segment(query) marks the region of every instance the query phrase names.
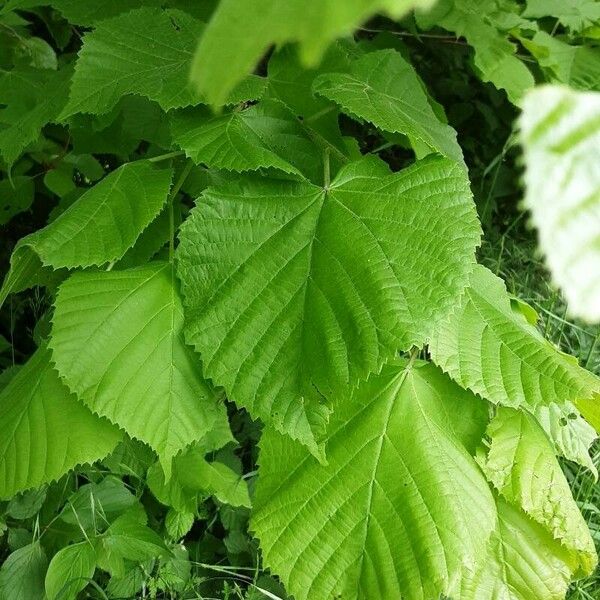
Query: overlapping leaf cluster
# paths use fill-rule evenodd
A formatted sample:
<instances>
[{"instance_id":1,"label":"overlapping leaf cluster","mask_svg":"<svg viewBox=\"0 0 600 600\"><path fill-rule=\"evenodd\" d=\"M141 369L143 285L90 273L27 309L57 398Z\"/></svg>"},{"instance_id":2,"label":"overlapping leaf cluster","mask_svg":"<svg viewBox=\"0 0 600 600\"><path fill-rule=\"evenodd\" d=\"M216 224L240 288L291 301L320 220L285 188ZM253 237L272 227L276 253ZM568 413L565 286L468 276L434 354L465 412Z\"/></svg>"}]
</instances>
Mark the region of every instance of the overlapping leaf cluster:
<instances>
[{"instance_id":1,"label":"overlapping leaf cluster","mask_svg":"<svg viewBox=\"0 0 600 600\"><path fill-rule=\"evenodd\" d=\"M28 210L36 192L55 197L40 227L17 241L0 294L0 304L35 286L45 288L49 303L35 331L36 349L21 367L8 369L0 387L0 495L15 514L38 519L34 537L16 545L0 570L0 598L74 598L98 572L108 573L111 597L135 596L151 571L156 594L170 584L184 596L190 583L211 589L205 580L191 579L189 549L179 545L212 502L228 535L227 550L235 556L237 518L249 519L265 564L296 599L449 598L461 600L560 599L572 579L591 573L597 562L595 547L556 458L561 456L596 471L588 452L600 425L600 380L542 338L530 308L512 298L499 278L475 261L482 233L462 149L441 105L433 99L400 39L404 34L448 37L472 46L472 70L518 105L537 78L594 90L598 51L584 42L597 34L599 16L591 2L556 3L443 0L435 4L402 0L337 2L222 1L215 7L176 0L108 2L100 12L94 1L8 0L1 9L0 154L7 177L0 186L4 222ZM348 123L375 131L379 140L407 156L400 169L361 147ZM243 411L264 424L257 470L239 460L252 428ZM385 21L383 34L351 37L351 31L377 12L396 19L416 8L404 21ZM85 484L69 474L75 466L96 463ZM166 544L154 517L157 505L165 508ZM53 44L30 34L44 23ZM134 495L119 476L142 482ZM271 43L278 46L258 65Z\"/></svg>"}]
</instances>

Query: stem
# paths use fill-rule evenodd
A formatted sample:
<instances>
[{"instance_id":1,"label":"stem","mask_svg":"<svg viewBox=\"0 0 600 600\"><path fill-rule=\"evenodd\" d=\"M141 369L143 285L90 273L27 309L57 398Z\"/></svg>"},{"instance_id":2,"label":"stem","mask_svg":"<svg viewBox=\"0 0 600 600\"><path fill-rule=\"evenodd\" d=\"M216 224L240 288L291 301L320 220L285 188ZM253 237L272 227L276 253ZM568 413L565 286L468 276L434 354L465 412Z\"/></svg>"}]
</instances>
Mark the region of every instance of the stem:
<instances>
[{"instance_id":1,"label":"stem","mask_svg":"<svg viewBox=\"0 0 600 600\"><path fill-rule=\"evenodd\" d=\"M324 189L327 190L329 189L330 181L330 153L329 148L326 148L324 152Z\"/></svg>"},{"instance_id":2,"label":"stem","mask_svg":"<svg viewBox=\"0 0 600 600\"><path fill-rule=\"evenodd\" d=\"M146 159L150 162L158 162L185 155L183 151L174 151L172 152L171 152L160 155Z\"/></svg>"},{"instance_id":3,"label":"stem","mask_svg":"<svg viewBox=\"0 0 600 600\"><path fill-rule=\"evenodd\" d=\"M169 222L170 239L169 240L169 261L173 263L174 258L175 240L174 202L175 199L181 188L185 182L193 166L193 164L190 160L186 165L173 187L168 198Z\"/></svg>"}]
</instances>

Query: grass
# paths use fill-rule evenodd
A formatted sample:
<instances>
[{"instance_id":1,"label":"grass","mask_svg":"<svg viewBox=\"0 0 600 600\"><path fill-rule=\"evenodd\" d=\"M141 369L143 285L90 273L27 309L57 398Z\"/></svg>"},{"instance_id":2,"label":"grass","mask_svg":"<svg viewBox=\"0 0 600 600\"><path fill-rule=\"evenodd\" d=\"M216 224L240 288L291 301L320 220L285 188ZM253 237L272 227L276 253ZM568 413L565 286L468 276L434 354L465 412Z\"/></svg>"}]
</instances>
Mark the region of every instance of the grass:
<instances>
[{"instance_id":1,"label":"grass","mask_svg":"<svg viewBox=\"0 0 600 600\"><path fill-rule=\"evenodd\" d=\"M520 214L500 233L487 233L487 239L482 246L480 260L505 280L509 292L521 298L535 308L539 316L538 324L544 335L562 350L577 357L583 366L600 375L600 326L586 324L570 318L567 307L561 296L552 285L549 276L538 253L534 235L524 226L523 218ZM563 460L563 469L571 487L573 495L587 522L600 554L600 485L588 470ZM594 574L571 585L567 598L571 600L600 600L600 568ZM591 447L591 457L600 471L600 439Z\"/></svg>"}]
</instances>

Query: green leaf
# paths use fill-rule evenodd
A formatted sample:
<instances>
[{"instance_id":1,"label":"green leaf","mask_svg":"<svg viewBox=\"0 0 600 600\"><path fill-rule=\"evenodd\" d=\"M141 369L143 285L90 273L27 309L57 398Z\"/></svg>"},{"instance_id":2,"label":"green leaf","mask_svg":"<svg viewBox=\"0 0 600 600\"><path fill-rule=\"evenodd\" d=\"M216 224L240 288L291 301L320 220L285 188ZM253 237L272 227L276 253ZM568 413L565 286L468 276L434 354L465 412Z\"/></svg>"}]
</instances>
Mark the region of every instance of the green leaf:
<instances>
[{"instance_id":1,"label":"green leaf","mask_svg":"<svg viewBox=\"0 0 600 600\"><path fill-rule=\"evenodd\" d=\"M423 144L432 152L438 152L459 162L463 160L462 152L456 140L456 132L448 125L439 121L430 105L422 83L411 65L395 50L382 50L367 54L353 62L348 73L330 73L319 76L315 81L313 89L316 93L338 103L345 112L370 122L383 131L406 134L413 144L417 142Z\"/></svg>"},{"instance_id":2,"label":"green leaf","mask_svg":"<svg viewBox=\"0 0 600 600\"><path fill-rule=\"evenodd\" d=\"M459 305L447 320L439 324L430 343L431 356L438 365L460 384L496 404L524 408L540 417L541 422L561 453L568 458L589 466L590 459L582 445L585 439L591 441L594 436L571 403L588 413L588 408L580 405L580 399L595 398L600 391L600 380L593 374L580 367L575 359L562 353L543 338L536 328L521 314L513 310L503 282L484 267L477 265L471 276L471 282ZM563 420L565 410L574 417Z\"/></svg>"},{"instance_id":3,"label":"green leaf","mask_svg":"<svg viewBox=\"0 0 600 600\"><path fill-rule=\"evenodd\" d=\"M198 99L188 86L187 81L192 53L201 24L188 14L180 11L164 11L159 8L145 7L99 22L94 30L84 36L71 87L69 101L61 115L62 120L78 112L101 114L110 111L122 96L128 94L138 94L156 101L164 110L196 104Z\"/></svg>"},{"instance_id":4,"label":"green leaf","mask_svg":"<svg viewBox=\"0 0 600 600\"><path fill-rule=\"evenodd\" d=\"M197 164L202 163L210 167L236 171L248 171L263 168L274 168L289 174L299 175L303 173L313 181L322 176L323 168L319 152L303 127L285 105L273 100L267 100L243 110L235 110L229 113L214 116L205 109L189 109L175 112L172 117L172 133L175 143Z\"/></svg>"},{"instance_id":5,"label":"green leaf","mask_svg":"<svg viewBox=\"0 0 600 600\"><path fill-rule=\"evenodd\" d=\"M459 296L466 284L480 234L465 170L448 159L431 158L393 175L377 161L366 159L345 167L326 189L309 183L247 178L226 186L207 189L182 229L178 257L178 269L187 309L186 338L202 354L205 374L227 390L228 396L257 416L320 452L316 443L328 414L321 397L340 392L377 370L399 350L422 344Z\"/></svg>"},{"instance_id":6,"label":"green leaf","mask_svg":"<svg viewBox=\"0 0 600 600\"><path fill-rule=\"evenodd\" d=\"M161 537L154 531L142 523L133 514L125 514L117 519L100 539L100 551L108 555L113 555L117 558L138 562L160 557L166 557L170 554Z\"/></svg>"},{"instance_id":7,"label":"green leaf","mask_svg":"<svg viewBox=\"0 0 600 600\"><path fill-rule=\"evenodd\" d=\"M247 484L240 475L224 464L216 461L211 463L205 459L206 449L202 444L198 444L185 451L174 459L171 476L166 478L158 462L150 468L148 474L148 485L158 500L164 504L172 506L180 512L196 512L199 503L202 499L202 492L205 496L213 495L221 502L235 506L251 507Z\"/></svg>"},{"instance_id":8,"label":"green leaf","mask_svg":"<svg viewBox=\"0 0 600 600\"><path fill-rule=\"evenodd\" d=\"M519 104L525 92L534 85L535 80L528 68L515 55L517 47L506 38L491 22L490 16L497 8L495 0L440 0L435 6L431 14L417 12L417 23L423 28L428 29L436 25L453 32L459 37L465 37L467 41L475 50L474 63L483 81L490 82L498 88L505 90L510 101L515 104Z\"/></svg>"},{"instance_id":9,"label":"green leaf","mask_svg":"<svg viewBox=\"0 0 600 600\"><path fill-rule=\"evenodd\" d=\"M579 575L588 575L593 571L597 563L596 551L586 523L571 495L569 486L547 437L533 417L525 412L502 406L488 426L489 449L486 456L480 460L484 474L506 500L520 508L551 533L554 539L559 541L577 556Z\"/></svg>"},{"instance_id":10,"label":"green leaf","mask_svg":"<svg viewBox=\"0 0 600 600\"><path fill-rule=\"evenodd\" d=\"M308 4L300 0L288 0L284 2L273 0L222 0L216 10L200 41L193 60L191 76L193 82L210 104L217 105L222 104L230 91L253 69L261 57L272 44L279 45L288 42L298 42L301 59L305 66L315 65L328 46L335 38L351 33L354 28L377 12L383 12L393 17L399 17L415 6L430 6L430 0L353 0L349 2L340 2L336 0L324 0Z\"/></svg>"},{"instance_id":11,"label":"green leaf","mask_svg":"<svg viewBox=\"0 0 600 600\"><path fill-rule=\"evenodd\" d=\"M20 240L11 256L11 266L0 291L0 306L9 294L20 291L36 284L40 271L62 268L86 267L105 264L121 258L158 214L166 202L171 183L172 169L159 169L146 160L124 164L87 191L61 215L47 226Z\"/></svg>"},{"instance_id":12,"label":"green leaf","mask_svg":"<svg viewBox=\"0 0 600 600\"><path fill-rule=\"evenodd\" d=\"M29 209L33 201L34 195L34 183L32 177L20 176L16 176L11 179L7 179L0 181L0 226L5 225L16 215Z\"/></svg>"},{"instance_id":13,"label":"green leaf","mask_svg":"<svg viewBox=\"0 0 600 600\"><path fill-rule=\"evenodd\" d=\"M171 460L181 449L204 436L222 420L226 420L225 408L202 377L199 360L183 340L183 309L170 263L155 262L142 267L121 271L73 274L60 288L56 300L51 343L54 361L63 380L91 410L106 417L126 430L129 435L147 443L156 451L165 469L169 472Z\"/></svg>"},{"instance_id":14,"label":"green leaf","mask_svg":"<svg viewBox=\"0 0 600 600\"><path fill-rule=\"evenodd\" d=\"M412 368L403 361L388 365L353 392L350 398L337 398L327 437L328 466L323 466L300 445L272 430L266 430L261 441L260 468L250 525L260 541L266 566L281 578L288 592L298 600L389 598L422 599L450 595L451 587L464 567L474 566L495 526L495 506L490 489L470 453L481 438L487 421L487 404L457 386L431 364L420 363Z\"/></svg>"},{"instance_id":15,"label":"green leaf","mask_svg":"<svg viewBox=\"0 0 600 600\"><path fill-rule=\"evenodd\" d=\"M62 383L50 363L50 352L45 348L39 348L0 394L0 421L3 427L3 434L0 438L0 497L7 498L22 490L38 486L56 479L79 464L93 462L106 456L117 444L121 436L120 431L106 421L95 416L72 395Z\"/></svg>"},{"instance_id":16,"label":"green leaf","mask_svg":"<svg viewBox=\"0 0 600 600\"><path fill-rule=\"evenodd\" d=\"M35 598L44 598L44 578L48 564L45 552L38 540L19 549L9 555L0 568L0 600L31 600Z\"/></svg>"},{"instance_id":17,"label":"green leaf","mask_svg":"<svg viewBox=\"0 0 600 600\"><path fill-rule=\"evenodd\" d=\"M94 548L89 541L71 545L61 549L54 555L49 565L45 580L45 587L48 600L75 600L79 592L85 588L94 574L96 566L96 557Z\"/></svg>"},{"instance_id":18,"label":"green leaf","mask_svg":"<svg viewBox=\"0 0 600 600\"><path fill-rule=\"evenodd\" d=\"M15 519L22 520L33 517L39 512L43 505L47 495L47 489L45 486L40 488L29 490L11 498L5 510L5 514Z\"/></svg>"},{"instance_id":19,"label":"green leaf","mask_svg":"<svg viewBox=\"0 0 600 600\"><path fill-rule=\"evenodd\" d=\"M522 44L533 54L544 69L547 79L552 82L564 83L576 89L600 91L600 49L596 46L569 44L548 34L544 31L538 31L531 40L523 37L519 38Z\"/></svg>"},{"instance_id":20,"label":"green leaf","mask_svg":"<svg viewBox=\"0 0 600 600\"><path fill-rule=\"evenodd\" d=\"M72 74L72 68L66 66L58 71L25 67L8 71L0 71L0 154L9 167L15 162L29 144L36 141L43 127L48 123L55 122L67 101L68 82Z\"/></svg>"},{"instance_id":21,"label":"green leaf","mask_svg":"<svg viewBox=\"0 0 600 600\"><path fill-rule=\"evenodd\" d=\"M550 16L557 18L561 24L575 32L579 32L587 27L597 24L600 19L600 4L595 0L527 0L527 6L523 14L524 17L535 18L540 18Z\"/></svg>"},{"instance_id":22,"label":"green leaf","mask_svg":"<svg viewBox=\"0 0 600 600\"><path fill-rule=\"evenodd\" d=\"M165 519L165 528L170 538L177 541L184 537L191 529L195 520L195 516L194 512L181 512L171 508L167 513Z\"/></svg>"},{"instance_id":23,"label":"green leaf","mask_svg":"<svg viewBox=\"0 0 600 600\"><path fill-rule=\"evenodd\" d=\"M572 552L558 541L553 539L551 534L516 508L500 498L496 498L498 521L496 529L488 543L488 548L474 569L466 569L454 597L465 600L564 600L568 585L577 570L577 561Z\"/></svg>"},{"instance_id":24,"label":"green leaf","mask_svg":"<svg viewBox=\"0 0 600 600\"><path fill-rule=\"evenodd\" d=\"M525 204L531 212L533 222L538 230L541 247L554 280L566 297L570 313L591 322L600 322L600 278L597 267L600 261L600 167L597 158L600 147L600 92L575 92L560 86L545 86L536 89L527 96L520 121L522 143L525 151L525 181L526 189Z\"/></svg>"},{"instance_id":25,"label":"green leaf","mask_svg":"<svg viewBox=\"0 0 600 600\"><path fill-rule=\"evenodd\" d=\"M138 504L138 501L119 478L112 476L105 476L100 482L85 484L69 497L68 501L59 514L60 520L94 533L105 530L112 522L116 518Z\"/></svg>"}]
</instances>

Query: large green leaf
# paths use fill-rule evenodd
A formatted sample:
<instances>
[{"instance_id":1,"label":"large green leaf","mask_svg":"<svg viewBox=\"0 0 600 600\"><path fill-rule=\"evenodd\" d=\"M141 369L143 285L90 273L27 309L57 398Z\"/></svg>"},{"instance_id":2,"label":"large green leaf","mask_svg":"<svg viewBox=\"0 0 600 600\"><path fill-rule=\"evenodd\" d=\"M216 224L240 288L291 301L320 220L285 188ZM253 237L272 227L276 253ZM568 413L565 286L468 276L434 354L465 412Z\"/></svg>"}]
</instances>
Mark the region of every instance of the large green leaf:
<instances>
[{"instance_id":1,"label":"large green leaf","mask_svg":"<svg viewBox=\"0 0 600 600\"><path fill-rule=\"evenodd\" d=\"M330 73L319 76L312 87L316 93L338 103L344 111L372 123L384 131L406 134L412 143L416 142L426 146L432 152L438 152L457 161L463 161L461 149L456 140L456 132L448 125L439 121L430 104L420 81L412 66L395 50L383 50L367 54L352 63L348 73Z\"/></svg>"},{"instance_id":2,"label":"large green leaf","mask_svg":"<svg viewBox=\"0 0 600 600\"><path fill-rule=\"evenodd\" d=\"M422 344L456 301L468 279L479 238L479 228L464 168L444 158L431 158L393 175L375 159L359 161L343 168L333 182L324 188L309 183L248 178L206 191L183 226L178 251L178 268L187 309L186 338L202 355L206 375L225 388L230 398L265 420L317 450L315 440L322 430L326 413L321 397L341 392L380 367L399 350Z\"/></svg>"},{"instance_id":3,"label":"large green leaf","mask_svg":"<svg viewBox=\"0 0 600 600\"><path fill-rule=\"evenodd\" d=\"M86 267L105 264L120 259L133 244L142 232L157 216L166 202L172 179L172 169L159 169L147 160L124 164L87 191L61 215L47 226L19 240L11 258L11 266L0 291L0 306L10 293L21 291L37 283L40 271L62 268Z\"/></svg>"},{"instance_id":4,"label":"large green leaf","mask_svg":"<svg viewBox=\"0 0 600 600\"><path fill-rule=\"evenodd\" d=\"M183 310L170 263L155 262L142 267L121 271L73 274L60 288L56 300L51 343L54 361L61 376L72 391L95 412L118 424L131 435L147 443L157 452L166 471L170 472L171 459L185 446L201 438L222 420L226 420L225 408L202 377L198 358L183 340Z\"/></svg>"},{"instance_id":5,"label":"large green leaf","mask_svg":"<svg viewBox=\"0 0 600 600\"><path fill-rule=\"evenodd\" d=\"M474 569L466 569L452 597L459 600L564 600L568 585L577 571L577 559L575 555L552 536L547 530L501 498L496 499L498 518L496 529L489 541L487 551L483 553Z\"/></svg>"},{"instance_id":6,"label":"large green leaf","mask_svg":"<svg viewBox=\"0 0 600 600\"><path fill-rule=\"evenodd\" d=\"M600 380L593 374L580 367L575 359L562 353L543 338L534 325L530 324L521 313L513 310L503 282L484 267L478 265L471 276L471 282L461 302L448 319L438 325L429 345L433 360L462 386L470 389L496 404L524 408L540 416L540 421L557 446L558 451L568 458L593 468L583 440L587 440L589 446L595 436L573 405L579 405L584 414L593 414L586 405L581 405L580 400L594 398L600 391ZM596 419L590 418L591 423L596 425Z\"/></svg>"},{"instance_id":7,"label":"large green leaf","mask_svg":"<svg viewBox=\"0 0 600 600\"><path fill-rule=\"evenodd\" d=\"M281 45L286 42L299 42L299 49L302 60L306 66L313 65L318 61L328 45L337 37L348 34L363 21L379 11L397 18L415 6L429 6L432 0L347 0L343 2L336 0L288 0L284 2L276 0L222 0L202 36L193 61L191 77L193 82L211 104L221 104L236 84L252 70L271 44Z\"/></svg>"},{"instance_id":8,"label":"large green leaf","mask_svg":"<svg viewBox=\"0 0 600 600\"><path fill-rule=\"evenodd\" d=\"M86 541L68 546L58 551L53 557L48 568L45 580L45 587L48 600L75 600L79 592L88 585L89 581L93 576L96 566L96 556L94 548L90 541Z\"/></svg>"},{"instance_id":9,"label":"large green leaf","mask_svg":"<svg viewBox=\"0 0 600 600\"><path fill-rule=\"evenodd\" d=\"M575 92L560 86L544 86L533 91L527 96L520 121L522 141L525 153L526 206L530 209L533 221L538 230L540 243L554 280L563 291L572 314L593 322L600 322L600 277L597 272L600 261L600 164L597 159L600 148L600 92Z\"/></svg>"},{"instance_id":10,"label":"large green leaf","mask_svg":"<svg viewBox=\"0 0 600 600\"><path fill-rule=\"evenodd\" d=\"M36 141L42 129L46 124L56 121L67 100L68 82L72 74L72 68L65 67L57 71L45 69L21 68L0 72L0 155L9 166L16 161L28 144Z\"/></svg>"},{"instance_id":11,"label":"large green leaf","mask_svg":"<svg viewBox=\"0 0 600 600\"><path fill-rule=\"evenodd\" d=\"M525 412L502 406L488 426L489 449L485 457L480 460L484 473L503 497L520 508L548 530L552 536L577 556L579 574L590 575L597 563L596 551L586 523L572 497L569 486L547 437L533 417Z\"/></svg>"},{"instance_id":12,"label":"large green leaf","mask_svg":"<svg viewBox=\"0 0 600 600\"><path fill-rule=\"evenodd\" d=\"M285 105L273 100L266 100L245 110L237 110L221 115L213 115L206 109L188 109L175 112L172 117L172 133L174 141L196 163L202 163L210 167L238 171L256 170L260 168L274 168L289 174L299 175L303 173L312 180L322 177L323 167L319 151L303 127Z\"/></svg>"},{"instance_id":13,"label":"large green leaf","mask_svg":"<svg viewBox=\"0 0 600 600\"><path fill-rule=\"evenodd\" d=\"M446 596L465 565L473 568L495 526L495 506L489 487L471 454L483 434L487 420L487 404L454 384L430 363L411 367L403 361L384 366L382 372L361 385L349 398L337 398L326 440L328 466L321 465L304 447L270 429L264 433L261 443L260 472L255 495L251 526L259 539L266 565L280 576L288 592L298 600L392 598L411 600Z\"/></svg>"},{"instance_id":14,"label":"large green leaf","mask_svg":"<svg viewBox=\"0 0 600 600\"><path fill-rule=\"evenodd\" d=\"M121 436L120 431L105 420L94 415L69 392L50 363L50 351L41 347L18 372L0 394L0 420L4 431L0 439L0 497L7 498L22 490L38 486L58 478L79 464L92 462L102 458L114 449Z\"/></svg>"},{"instance_id":15,"label":"large green leaf","mask_svg":"<svg viewBox=\"0 0 600 600\"><path fill-rule=\"evenodd\" d=\"M495 0L439 0L430 13L417 13L417 22L421 27L428 29L436 25L453 32L458 36L464 36L468 43L475 49L474 63L483 81L488 81L500 89L504 89L512 103L519 104L526 91L535 84L534 77L524 63L515 56L517 48L515 44L511 42L494 26L492 15L498 8Z\"/></svg>"},{"instance_id":16,"label":"large green leaf","mask_svg":"<svg viewBox=\"0 0 600 600\"><path fill-rule=\"evenodd\" d=\"M103 114L109 112L124 95L137 94L155 101L165 110L199 104L202 99L189 84L188 78L193 52L203 25L188 13L179 10L145 6L96 23L95 29L85 35L76 65L68 103L59 117L65 119L77 113ZM262 91L261 78L251 77L242 82L227 95L227 101L232 103L256 98Z\"/></svg>"}]
</instances>

